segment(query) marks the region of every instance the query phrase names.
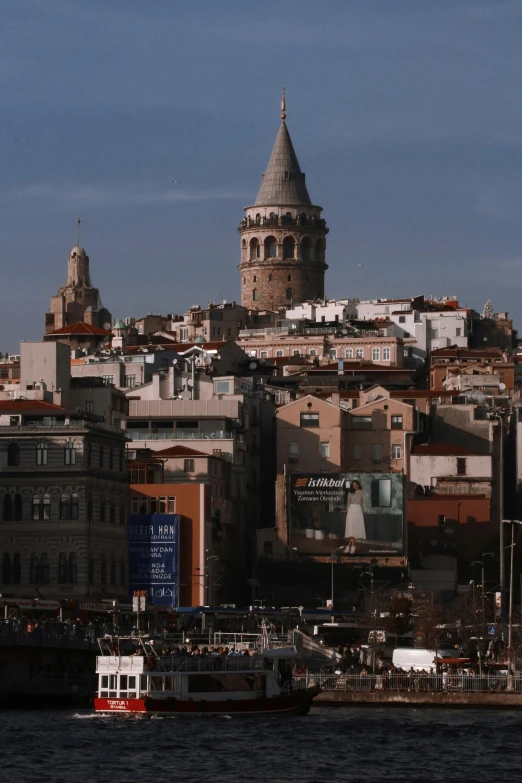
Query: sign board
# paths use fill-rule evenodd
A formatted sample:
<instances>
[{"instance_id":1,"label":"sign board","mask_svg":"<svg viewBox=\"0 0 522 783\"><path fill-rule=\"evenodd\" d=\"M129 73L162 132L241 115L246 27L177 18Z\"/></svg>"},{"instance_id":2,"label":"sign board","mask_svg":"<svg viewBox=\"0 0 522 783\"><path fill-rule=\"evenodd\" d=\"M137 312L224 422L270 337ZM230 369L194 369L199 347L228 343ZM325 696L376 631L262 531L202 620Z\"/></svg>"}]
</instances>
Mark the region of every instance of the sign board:
<instances>
[{"instance_id":1,"label":"sign board","mask_svg":"<svg viewBox=\"0 0 522 783\"><path fill-rule=\"evenodd\" d=\"M373 643L378 644L386 644L386 630L379 630L373 631L373 630L369 632L368 639L368 643L373 644Z\"/></svg>"},{"instance_id":2,"label":"sign board","mask_svg":"<svg viewBox=\"0 0 522 783\"><path fill-rule=\"evenodd\" d=\"M129 583L131 596L141 597L153 606L178 607L179 577L179 514L132 514L129 518L129 558L130 570Z\"/></svg>"},{"instance_id":3,"label":"sign board","mask_svg":"<svg viewBox=\"0 0 522 783\"><path fill-rule=\"evenodd\" d=\"M56 611L60 609L60 603L54 600L40 599L14 599L6 598L4 599L0 599L0 606L17 607L22 609L26 609L48 611Z\"/></svg>"},{"instance_id":4,"label":"sign board","mask_svg":"<svg viewBox=\"0 0 522 783\"><path fill-rule=\"evenodd\" d=\"M334 546L346 545L345 553L352 555L394 555L403 554L404 548L403 523L404 479L402 474L373 472L353 474L291 474L289 480L289 506L288 510L291 544L304 553L329 556Z\"/></svg>"},{"instance_id":5,"label":"sign board","mask_svg":"<svg viewBox=\"0 0 522 783\"><path fill-rule=\"evenodd\" d=\"M488 625L488 634L492 636L496 636L497 632L496 627L495 625Z\"/></svg>"}]
</instances>

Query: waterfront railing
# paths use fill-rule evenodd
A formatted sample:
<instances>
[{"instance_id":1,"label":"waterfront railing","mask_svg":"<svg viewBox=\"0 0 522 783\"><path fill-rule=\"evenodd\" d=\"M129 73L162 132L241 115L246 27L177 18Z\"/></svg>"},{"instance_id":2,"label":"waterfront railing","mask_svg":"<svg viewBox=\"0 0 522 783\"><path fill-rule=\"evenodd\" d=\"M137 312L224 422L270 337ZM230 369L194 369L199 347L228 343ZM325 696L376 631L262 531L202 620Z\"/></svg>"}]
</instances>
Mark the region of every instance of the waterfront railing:
<instances>
[{"instance_id":1,"label":"waterfront railing","mask_svg":"<svg viewBox=\"0 0 522 783\"><path fill-rule=\"evenodd\" d=\"M475 675L468 673L455 674L449 673L444 673L436 675L411 673L391 673L384 675L335 675L311 674L295 677L296 681L303 681L299 687L318 686L321 690L330 692L349 691L365 692L374 691L418 692L501 692L507 690L522 694L522 678L519 673L513 676L503 675Z\"/></svg>"}]
</instances>

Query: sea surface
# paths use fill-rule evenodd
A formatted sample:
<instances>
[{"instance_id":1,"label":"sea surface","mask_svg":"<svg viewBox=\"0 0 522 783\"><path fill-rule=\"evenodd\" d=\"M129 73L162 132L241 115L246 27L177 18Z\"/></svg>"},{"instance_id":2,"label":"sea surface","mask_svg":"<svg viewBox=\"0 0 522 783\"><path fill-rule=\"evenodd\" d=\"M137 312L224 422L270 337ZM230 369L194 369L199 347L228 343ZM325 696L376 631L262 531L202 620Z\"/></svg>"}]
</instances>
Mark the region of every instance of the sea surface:
<instances>
[{"instance_id":1,"label":"sea surface","mask_svg":"<svg viewBox=\"0 0 522 783\"><path fill-rule=\"evenodd\" d=\"M268 783L333 783L355 781L418 783L472 783L476 781L522 781L522 711L451 710L439 709L340 707L315 706L307 717L264 718L218 717L197 718L183 717L135 718L94 716L90 710L0 711L0 783L124 783L210 783L262 781Z\"/></svg>"}]
</instances>

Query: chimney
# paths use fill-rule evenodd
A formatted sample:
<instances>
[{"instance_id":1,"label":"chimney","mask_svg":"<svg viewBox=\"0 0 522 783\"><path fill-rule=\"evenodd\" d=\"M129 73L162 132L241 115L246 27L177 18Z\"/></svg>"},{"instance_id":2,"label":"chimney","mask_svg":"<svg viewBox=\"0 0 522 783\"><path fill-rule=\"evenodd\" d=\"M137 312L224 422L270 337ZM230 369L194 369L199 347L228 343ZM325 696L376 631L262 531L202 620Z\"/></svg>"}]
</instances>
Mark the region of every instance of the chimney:
<instances>
[{"instance_id":1,"label":"chimney","mask_svg":"<svg viewBox=\"0 0 522 783\"><path fill-rule=\"evenodd\" d=\"M340 393L338 392L333 392L331 396L332 398L332 402L335 406L340 407Z\"/></svg>"},{"instance_id":2,"label":"chimney","mask_svg":"<svg viewBox=\"0 0 522 783\"><path fill-rule=\"evenodd\" d=\"M152 378L152 400L161 400L160 391L160 377L159 373L155 373Z\"/></svg>"}]
</instances>

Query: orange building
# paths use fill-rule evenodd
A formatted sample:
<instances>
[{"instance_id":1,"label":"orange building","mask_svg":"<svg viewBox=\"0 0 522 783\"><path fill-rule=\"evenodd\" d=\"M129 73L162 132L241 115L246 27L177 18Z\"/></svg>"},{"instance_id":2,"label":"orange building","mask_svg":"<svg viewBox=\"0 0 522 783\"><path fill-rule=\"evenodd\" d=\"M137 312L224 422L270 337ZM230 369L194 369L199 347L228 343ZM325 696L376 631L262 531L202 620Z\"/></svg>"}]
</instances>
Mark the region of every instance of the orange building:
<instances>
[{"instance_id":1,"label":"orange building","mask_svg":"<svg viewBox=\"0 0 522 783\"><path fill-rule=\"evenodd\" d=\"M202 606L215 604L220 573L218 556L213 554L210 486L202 483L143 483L130 485L131 509L133 513L174 513L180 515L179 583L179 606Z\"/></svg>"}]
</instances>

